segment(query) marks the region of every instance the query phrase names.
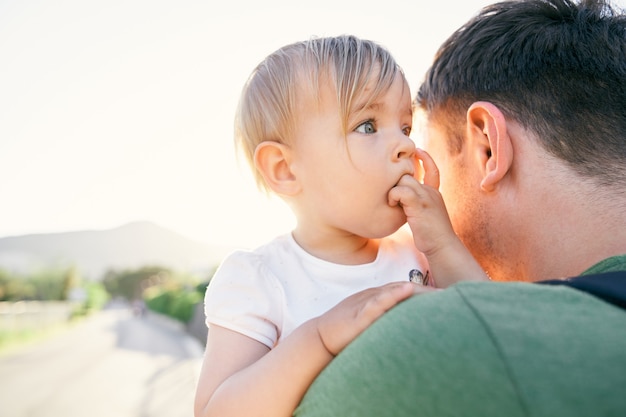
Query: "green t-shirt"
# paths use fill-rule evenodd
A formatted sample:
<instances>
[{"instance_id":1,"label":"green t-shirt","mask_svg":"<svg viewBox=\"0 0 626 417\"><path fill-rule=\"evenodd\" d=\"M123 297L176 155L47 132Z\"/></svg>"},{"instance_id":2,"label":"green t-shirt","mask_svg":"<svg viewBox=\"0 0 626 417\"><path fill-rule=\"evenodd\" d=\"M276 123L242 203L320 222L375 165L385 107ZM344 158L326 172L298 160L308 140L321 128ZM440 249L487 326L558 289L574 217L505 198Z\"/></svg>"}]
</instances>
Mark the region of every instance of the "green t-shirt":
<instances>
[{"instance_id":1,"label":"green t-shirt","mask_svg":"<svg viewBox=\"0 0 626 417\"><path fill-rule=\"evenodd\" d=\"M484 417L547 416L626 416L626 311L578 290L561 286L548 286L525 283L459 283L443 291L416 296L400 304L378 320L329 364L312 385L294 415L300 417L329 416L347 417L352 416L477 416ZM626 255L605 260L585 273L595 273L611 270L626 270Z\"/></svg>"}]
</instances>

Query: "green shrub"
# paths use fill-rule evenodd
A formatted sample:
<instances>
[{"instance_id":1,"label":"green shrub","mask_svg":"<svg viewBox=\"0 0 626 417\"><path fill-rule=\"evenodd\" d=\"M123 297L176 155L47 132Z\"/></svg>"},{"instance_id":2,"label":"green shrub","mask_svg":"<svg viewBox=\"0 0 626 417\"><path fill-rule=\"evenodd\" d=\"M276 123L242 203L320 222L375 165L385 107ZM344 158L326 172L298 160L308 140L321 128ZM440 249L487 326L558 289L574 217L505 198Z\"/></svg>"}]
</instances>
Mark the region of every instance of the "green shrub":
<instances>
[{"instance_id":1,"label":"green shrub","mask_svg":"<svg viewBox=\"0 0 626 417\"><path fill-rule=\"evenodd\" d=\"M170 308L172 296L171 291L153 289L157 291L146 292L145 301L147 307L151 310L162 314L169 315L168 312Z\"/></svg>"},{"instance_id":2,"label":"green shrub","mask_svg":"<svg viewBox=\"0 0 626 417\"><path fill-rule=\"evenodd\" d=\"M202 294L195 290L177 289L170 289L168 290L159 290L147 291L145 297L146 304L149 309L158 313L166 315L187 324L192 318L194 310L196 304L202 300Z\"/></svg>"},{"instance_id":3,"label":"green shrub","mask_svg":"<svg viewBox=\"0 0 626 417\"><path fill-rule=\"evenodd\" d=\"M96 282L88 282L83 284L80 288L83 292L85 298L77 302L76 306L72 314L73 318L87 315L91 312L101 310L110 298L109 294L102 283Z\"/></svg>"},{"instance_id":4,"label":"green shrub","mask_svg":"<svg viewBox=\"0 0 626 417\"><path fill-rule=\"evenodd\" d=\"M201 300L201 296L195 291L191 292L186 292L181 292L174 297L171 308L171 316L175 318L184 323L189 323L193 315L195 305Z\"/></svg>"}]
</instances>

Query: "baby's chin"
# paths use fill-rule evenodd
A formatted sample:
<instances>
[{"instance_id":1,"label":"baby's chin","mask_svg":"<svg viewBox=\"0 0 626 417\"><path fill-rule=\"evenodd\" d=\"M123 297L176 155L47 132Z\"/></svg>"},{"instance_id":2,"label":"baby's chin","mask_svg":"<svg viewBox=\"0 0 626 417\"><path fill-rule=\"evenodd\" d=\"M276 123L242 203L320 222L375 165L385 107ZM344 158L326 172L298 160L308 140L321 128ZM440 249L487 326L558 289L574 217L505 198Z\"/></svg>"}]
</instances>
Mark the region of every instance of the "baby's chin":
<instances>
[{"instance_id":1,"label":"baby's chin","mask_svg":"<svg viewBox=\"0 0 626 417\"><path fill-rule=\"evenodd\" d=\"M393 234L399 230L402 226L406 224L406 216L403 211L401 207L394 207L398 212L395 216L391 216L383 221L377 222L374 219L373 224L377 226L374 231L372 229L369 238L376 239L383 238Z\"/></svg>"}]
</instances>

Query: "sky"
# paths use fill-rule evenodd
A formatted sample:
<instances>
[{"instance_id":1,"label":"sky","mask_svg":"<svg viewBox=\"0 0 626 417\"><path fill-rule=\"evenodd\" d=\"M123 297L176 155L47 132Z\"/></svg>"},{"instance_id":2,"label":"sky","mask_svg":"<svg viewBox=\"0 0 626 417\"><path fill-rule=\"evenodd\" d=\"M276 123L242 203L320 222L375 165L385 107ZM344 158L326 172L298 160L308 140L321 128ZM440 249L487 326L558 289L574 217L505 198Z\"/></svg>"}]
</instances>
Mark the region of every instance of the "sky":
<instances>
[{"instance_id":1,"label":"sky","mask_svg":"<svg viewBox=\"0 0 626 417\"><path fill-rule=\"evenodd\" d=\"M110 229L134 221L150 221L204 243L254 247L294 227L294 218L281 199L264 195L256 187L248 166L234 154L232 128L234 113L240 91L250 72L264 57L284 45L316 36L351 34L373 40L388 48L406 73L413 95L441 42L491 0L389 1L349 0L325 0L303 3L285 0L211 2L205 1L127 0L90 1L78 0L37 1L0 0L0 237L28 234Z\"/></svg>"}]
</instances>

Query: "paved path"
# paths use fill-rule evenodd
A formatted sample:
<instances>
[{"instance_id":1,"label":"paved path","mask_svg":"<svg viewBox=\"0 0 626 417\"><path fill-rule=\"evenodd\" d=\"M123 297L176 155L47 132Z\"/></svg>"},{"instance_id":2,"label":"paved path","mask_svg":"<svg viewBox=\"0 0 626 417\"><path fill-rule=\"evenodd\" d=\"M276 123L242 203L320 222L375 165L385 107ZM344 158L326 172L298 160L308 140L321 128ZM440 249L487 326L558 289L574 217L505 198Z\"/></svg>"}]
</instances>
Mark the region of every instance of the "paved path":
<instances>
[{"instance_id":1,"label":"paved path","mask_svg":"<svg viewBox=\"0 0 626 417\"><path fill-rule=\"evenodd\" d=\"M201 363L202 346L172 321L150 314L143 318L134 317L127 308L116 308L103 311L52 338L7 355L0 356L0 417L192 417L195 386Z\"/></svg>"}]
</instances>

